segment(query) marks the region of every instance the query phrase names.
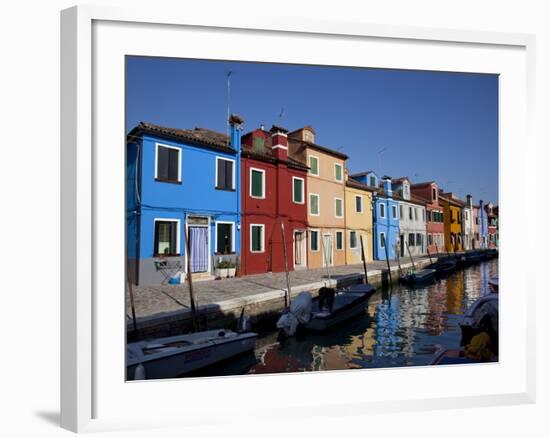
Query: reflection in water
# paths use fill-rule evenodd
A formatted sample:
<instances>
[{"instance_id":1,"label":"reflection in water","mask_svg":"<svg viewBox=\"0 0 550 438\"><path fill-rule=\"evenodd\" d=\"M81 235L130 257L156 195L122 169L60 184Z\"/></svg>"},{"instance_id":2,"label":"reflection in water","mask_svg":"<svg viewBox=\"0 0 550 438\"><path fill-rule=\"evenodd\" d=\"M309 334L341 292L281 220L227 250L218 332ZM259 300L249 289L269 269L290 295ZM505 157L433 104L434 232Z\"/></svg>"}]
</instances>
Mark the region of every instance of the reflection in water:
<instances>
[{"instance_id":1,"label":"reflection in water","mask_svg":"<svg viewBox=\"0 0 550 438\"><path fill-rule=\"evenodd\" d=\"M459 348L461 333L457 323L465 310L479 297L489 293L488 281L491 276L497 275L498 259L475 265L467 269L457 271L447 278L427 287L415 289L396 287L391 291L378 291L370 300L367 313L325 334L306 334L279 342L275 332L258 338L255 354L256 364L250 364L247 372L254 374L305 371L392 367L430 364L439 348ZM216 374L236 374L226 367Z\"/></svg>"}]
</instances>

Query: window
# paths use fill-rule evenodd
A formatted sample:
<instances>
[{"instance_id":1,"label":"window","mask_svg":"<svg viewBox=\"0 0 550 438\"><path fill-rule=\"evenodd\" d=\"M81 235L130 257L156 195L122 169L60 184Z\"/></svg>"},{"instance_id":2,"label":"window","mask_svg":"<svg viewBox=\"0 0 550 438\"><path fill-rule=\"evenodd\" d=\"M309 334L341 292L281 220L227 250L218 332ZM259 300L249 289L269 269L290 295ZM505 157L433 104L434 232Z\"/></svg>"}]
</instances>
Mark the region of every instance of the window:
<instances>
[{"instance_id":1,"label":"window","mask_svg":"<svg viewBox=\"0 0 550 438\"><path fill-rule=\"evenodd\" d=\"M363 213L363 197L358 195L356 195L355 198L355 204L356 212L359 213Z\"/></svg>"},{"instance_id":2,"label":"window","mask_svg":"<svg viewBox=\"0 0 550 438\"><path fill-rule=\"evenodd\" d=\"M319 231L317 230L311 230L310 233L310 250L313 251L319 251Z\"/></svg>"},{"instance_id":3,"label":"window","mask_svg":"<svg viewBox=\"0 0 550 438\"><path fill-rule=\"evenodd\" d=\"M293 202L299 204L303 204L304 202L304 179L296 177L292 177L293 187Z\"/></svg>"},{"instance_id":4,"label":"window","mask_svg":"<svg viewBox=\"0 0 550 438\"><path fill-rule=\"evenodd\" d=\"M234 252L234 235L233 237L234 224L226 222L216 222L216 226L215 230L216 236L216 245L215 252L218 254L229 254Z\"/></svg>"},{"instance_id":5,"label":"window","mask_svg":"<svg viewBox=\"0 0 550 438\"><path fill-rule=\"evenodd\" d=\"M250 168L250 196L254 198L258 198L262 199L265 198L265 171L260 169Z\"/></svg>"},{"instance_id":6,"label":"window","mask_svg":"<svg viewBox=\"0 0 550 438\"><path fill-rule=\"evenodd\" d=\"M430 223L432 220L432 215L431 211L427 211L427 219Z\"/></svg>"},{"instance_id":7,"label":"window","mask_svg":"<svg viewBox=\"0 0 550 438\"><path fill-rule=\"evenodd\" d=\"M159 219L154 219L154 255L179 255L179 220Z\"/></svg>"},{"instance_id":8,"label":"window","mask_svg":"<svg viewBox=\"0 0 550 438\"><path fill-rule=\"evenodd\" d=\"M341 231L336 231L336 250L343 250L343 232Z\"/></svg>"},{"instance_id":9,"label":"window","mask_svg":"<svg viewBox=\"0 0 550 438\"><path fill-rule=\"evenodd\" d=\"M411 247L415 246L415 235L413 233L409 233L411 234L408 234L408 246Z\"/></svg>"},{"instance_id":10,"label":"window","mask_svg":"<svg viewBox=\"0 0 550 438\"><path fill-rule=\"evenodd\" d=\"M399 212L400 218L401 218L405 217L403 215L403 206L401 205L399 205Z\"/></svg>"},{"instance_id":11,"label":"window","mask_svg":"<svg viewBox=\"0 0 550 438\"><path fill-rule=\"evenodd\" d=\"M437 192L435 187L433 187L432 190L432 201L435 201L437 198Z\"/></svg>"},{"instance_id":12,"label":"window","mask_svg":"<svg viewBox=\"0 0 550 438\"><path fill-rule=\"evenodd\" d=\"M380 206L380 216L381 218L385 218L385 204L381 203Z\"/></svg>"},{"instance_id":13,"label":"window","mask_svg":"<svg viewBox=\"0 0 550 438\"><path fill-rule=\"evenodd\" d=\"M412 209L413 211L412 207L409 206L408 211L409 209L409 219L412 220L413 218L413 214Z\"/></svg>"},{"instance_id":14,"label":"window","mask_svg":"<svg viewBox=\"0 0 550 438\"><path fill-rule=\"evenodd\" d=\"M357 248L357 238L356 231L350 231L349 240L350 238L349 243L350 249L354 249Z\"/></svg>"},{"instance_id":15,"label":"window","mask_svg":"<svg viewBox=\"0 0 550 438\"><path fill-rule=\"evenodd\" d=\"M414 208L414 220L417 221L418 219L418 208Z\"/></svg>"},{"instance_id":16,"label":"window","mask_svg":"<svg viewBox=\"0 0 550 438\"><path fill-rule=\"evenodd\" d=\"M334 166L334 175L335 181L340 182L344 181L343 180L343 176L342 174L343 170L343 166L341 164L337 163L335 163Z\"/></svg>"},{"instance_id":17,"label":"window","mask_svg":"<svg viewBox=\"0 0 550 438\"><path fill-rule=\"evenodd\" d=\"M420 210L422 211L422 219L425 223L426 219L426 210L424 209Z\"/></svg>"},{"instance_id":18,"label":"window","mask_svg":"<svg viewBox=\"0 0 550 438\"><path fill-rule=\"evenodd\" d=\"M397 219L397 206L393 205L392 208L392 215L393 219Z\"/></svg>"},{"instance_id":19,"label":"window","mask_svg":"<svg viewBox=\"0 0 550 438\"><path fill-rule=\"evenodd\" d=\"M259 253L264 252L264 225L260 224L251 224L250 229L250 248L251 252L255 253Z\"/></svg>"},{"instance_id":20,"label":"window","mask_svg":"<svg viewBox=\"0 0 550 438\"><path fill-rule=\"evenodd\" d=\"M380 233L380 247L384 248L386 243L385 237L385 233L381 232L383 233Z\"/></svg>"},{"instance_id":21,"label":"window","mask_svg":"<svg viewBox=\"0 0 550 438\"><path fill-rule=\"evenodd\" d=\"M374 176L370 176L370 186L372 187L376 187L376 178Z\"/></svg>"},{"instance_id":22,"label":"window","mask_svg":"<svg viewBox=\"0 0 550 438\"><path fill-rule=\"evenodd\" d=\"M320 196L317 194L312 194L310 193L309 197L310 211L310 215L317 216L319 216L320 208L319 204L320 202Z\"/></svg>"},{"instance_id":23,"label":"window","mask_svg":"<svg viewBox=\"0 0 550 438\"><path fill-rule=\"evenodd\" d=\"M262 154L264 151L264 138L260 137L254 137L253 146L254 152L260 154Z\"/></svg>"},{"instance_id":24,"label":"window","mask_svg":"<svg viewBox=\"0 0 550 438\"><path fill-rule=\"evenodd\" d=\"M403 189L404 197L407 198L409 197L409 188L408 184L404 184L403 187Z\"/></svg>"},{"instance_id":25,"label":"window","mask_svg":"<svg viewBox=\"0 0 550 438\"><path fill-rule=\"evenodd\" d=\"M335 198L335 217L338 218L342 218L343 216L343 200L340 198Z\"/></svg>"},{"instance_id":26,"label":"window","mask_svg":"<svg viewBox=\"0 0 550 438\"><path fill-rule=\"evenodd\" d=\"M466 209L465 212L465 220L469 220L469 213Z\"/></svg>"},{"instance_id":27,"label":"window","mask_svg":"<svg viewBox=\"0 0 550 438\"><path fill-rule=\"evenodd\" d=\"M433 238L432 234L428 234L428 245L432 245L433 243Z\"/></svg>"},{"instance_id":28,"label":"window","mask_svg":"<svg viewBox=\"0 0 550 438\"><path fill-rule=\"evenodd\" d=\"M235 178L234 169L234 160L227 159L219 157L216 157L216 189L225 190L235 190L234 182Z\"/></svg>"},{"instance_id":29,"label":"window","mask_svg":"<svg viewBox=\"0 0 550 438\"><path fill-rule=\"evenodd\" d=\"M319 158L315 156L311 156L310 154L309 159L309 166L310 168L309 173L312 175L318 176L319 174Z\"/></svg>"},{"instance_id":30,"label":"window","mask_svg":"<svg viewBox=\"0 0 550 438\"><path fill-rule=\"evenodd\" d=\"M156 155L155 159L156 163L155 172L155 179L158 181L164 182L181 183L181 149L176 147L169 146L158 144L156 144Z\"/></svg>"},{"instance_id":31,"label":"window","mask_svg":"<svg viewBox=\"0 0 550 438\"><path fill-rule=\"evenodd\" d=\"M418 233L416 235L416 246L417 246L421 247L423 243L422 234Z\"/></svg>"}]
</instances>

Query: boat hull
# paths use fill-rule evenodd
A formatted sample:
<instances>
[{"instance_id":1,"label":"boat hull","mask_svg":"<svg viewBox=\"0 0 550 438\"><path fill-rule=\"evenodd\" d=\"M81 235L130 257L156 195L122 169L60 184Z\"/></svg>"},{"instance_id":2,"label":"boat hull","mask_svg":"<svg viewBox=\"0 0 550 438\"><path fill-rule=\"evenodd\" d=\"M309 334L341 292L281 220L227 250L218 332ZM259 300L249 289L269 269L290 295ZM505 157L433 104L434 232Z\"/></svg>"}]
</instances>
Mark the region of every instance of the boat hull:
<instances>
[{"instance_id":1,"label":"boat hull","mask_svg":"<svg viewBox=\"0 0 550 438\"><path fill-rule=\"evenodd\" d=\"M145 369L145 376L146 380L155 379L171 378L189 373L215 364L250 351L254 349L257 336L257 333L244 333L228 339L217 339L192 348L186 349L180 352L160 357L143 358L139 361L135 361L127 365L127 380L135 380L136 368L141 364Z\"/></svg>"},{"instance_id":2,"label":"boat hull","mask_svg":"<svg viewBox=\"0 0 550 438\"><path fill-rule=\"evenodd\" d=\"M410 274L402 275L399 280L404 284L411 286L416 286L428 284L435 280L436 269L423 269L423 270Z\"/></svg>"},{"instance_id":3,"label":"boat hull","mask_svg":"<svg viewBox=\"0 0 550 438\"><path fill-rule=\"evenodd\" d=\"M348 296L354 296L355 299L351 300L348 304L327 315L312 315L312 316L309 322L303 325L303 329L308 331L321 332L325 331L350 319L364 312L368 304L370 298L377 289L370 285L354 285L346 292L342 292Z\"/></svg>"}]
</instances>

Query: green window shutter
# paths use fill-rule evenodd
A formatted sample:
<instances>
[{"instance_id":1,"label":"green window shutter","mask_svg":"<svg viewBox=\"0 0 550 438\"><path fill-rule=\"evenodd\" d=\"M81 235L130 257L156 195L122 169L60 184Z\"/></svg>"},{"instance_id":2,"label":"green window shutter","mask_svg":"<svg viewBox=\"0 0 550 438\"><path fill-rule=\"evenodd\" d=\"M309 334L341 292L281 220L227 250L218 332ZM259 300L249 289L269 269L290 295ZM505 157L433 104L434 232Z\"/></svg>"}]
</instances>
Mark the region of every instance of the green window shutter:
<instances>
[{"instance_id":1,"label":"green window shutter","mask_svg":"<svg viewBox=\"0 0 550 438\"><path fill-rule=\"evenodd\" d=\"M310 195L310 213L315 215L319 214L319 197L315 195Z\"/></svg>"},{"instance_id":2,"label":"green window shutter","mask_svg":"<svg viewBox=\"0 0 550 438\"><path fill-rule=\"evenodd\" d=\"M253 170L252 169L251 176L251 195L255 197L260 197L260 198L264 197L263 177L263 173L259 171Z\"/></svg>"},{"instance_id":3,"label":"green window shutter","mask_svg":"<svg viewBox=\"0 0 550 438\"><path fill-rule=\"evenodd\" d=\"M341 199L337 199L335 200L336 204L336 215L337 217L341 217L343 215L342 212L342 201Z\"/></svg>"},{"instance_id":4,"label":"green window shutter","mask_svg":"<svg viewBox=\"0 0 550 438\"><path fill-rule=\"evenodd\" d=\"M318 158L309 156L310 173L318 176Z\"/></svg>"},{"instance_id":5,"label":"green window shutter","mask_svg":"<svg viewBox=\"0 0 550 438\"><path fill-rule=\"evenodd\" d=\"M335 165L335 178L337 181L341 181L342 179L342 166L340 165Z\"/></svg>"},{"instance_id":6,"label":"green window shutter","mask_svg":"<svg viewBox=\"0 0 550 438\"><path fill-rule=\"evenodd\" d=\"M258 226L252 226L252 251L261 251L262 249L262 227Z\"/></svg>"},{"instance_id":7,"label":"green window shutter","mask_svg":"<svg viewBox=\"0 0 550 438\"><path fill-rule=\"evenodd\" d=\"M296 203L303 203L303 181L300 179L293 179L293 201Z\"/></svg>"}]
</instances>

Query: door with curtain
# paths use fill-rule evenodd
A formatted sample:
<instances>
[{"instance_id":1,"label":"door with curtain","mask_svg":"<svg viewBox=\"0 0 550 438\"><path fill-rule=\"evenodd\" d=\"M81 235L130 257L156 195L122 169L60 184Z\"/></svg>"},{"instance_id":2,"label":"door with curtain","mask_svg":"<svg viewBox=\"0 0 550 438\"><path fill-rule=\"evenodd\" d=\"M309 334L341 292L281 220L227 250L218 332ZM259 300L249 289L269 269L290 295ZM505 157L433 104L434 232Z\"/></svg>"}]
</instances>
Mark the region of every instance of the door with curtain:
<instances>
[{"instance_id":1,"label":"door with curtain","mask_svg":"<svg viewBox=\"0 0 550 438\"><path fill-rule=\"evenodd\" d=\"M190 264L191 272L194 273L207 272L209 264L208 235L208 227L199 227L189 226L189 233L190 257Z\"/></svg>"}]
</instances>

